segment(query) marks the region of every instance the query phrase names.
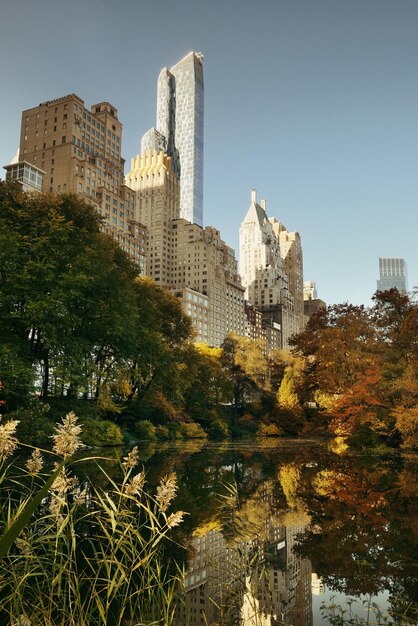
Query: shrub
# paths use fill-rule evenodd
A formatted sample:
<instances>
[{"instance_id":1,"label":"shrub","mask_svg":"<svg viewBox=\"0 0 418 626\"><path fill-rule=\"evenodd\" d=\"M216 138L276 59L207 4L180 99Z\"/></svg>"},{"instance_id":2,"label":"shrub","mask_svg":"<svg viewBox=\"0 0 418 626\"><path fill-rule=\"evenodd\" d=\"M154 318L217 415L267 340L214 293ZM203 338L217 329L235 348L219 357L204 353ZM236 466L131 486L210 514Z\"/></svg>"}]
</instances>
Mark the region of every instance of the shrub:
<instances>
[{"instance_id":1,"label":"shrub","mask_svg":"<svg viewBox=\"0 0 418 626\"><path fill-rule=\"evenodd\" d=\"M256 433L258 426L257 421L253 415L249 413L247 413L238 419L238 427L244 432L252 433Z\"/></svg>"},{"instance_id":2,"label":"shrub","mask_svg":"<svg viewBox=\"0 0 418 626\"><path fill-rule=\"evenodd\" d=\"M120 428L112 422L105 420L90 418L85 418L82 422L82 441L85 445L92 446L108 446L119 445L123 443L123 436Z\"/></svg>"},{"instance_id":3,"label":"shrub","mask_svg":"<svg viewBox=\"0 0 418 626\"><path fill-rule=\"evenodd\" d=\"M18 420L17 434L19 438L29 445L46 449L50 449L52 445L51 438L54 428L54 423L50 416L50 406L38 400L32 400L27 407L12 412L7 415L7 418Z\"/></svg>"},{"instance_id":4,"label":"shrub","mask_svg":"<svg viewBox=\"0 0 418 626\"><path fill-rule=\"evenodd\" d=\"M170 432L168 426L158 425L155 428L155 433L158 439L162 440L166 440L170 439Z\"/></svg>"},{"instance_id":5,"label":"shrub","mask_svg":"<svg viewBox=\"0 0 418 626\"><path fill-rule=\"evenodd\" d=\"M188 423L182 423L180 427L181 432L184 438L188 439L199 438L206 438L207 435L203 428L199 424L192 422Z\"/></svg>"},{"instance_id":6,"label":"shrub","mask_svg":"<svg viewBox=\"0 0 418 626\"><path fill-rule=\"evenodd\" d=\"M227 423L219 419L215 419L210 425L208 431L209 437L212 439L224 439L230 437L230 432Z\"/></svg>"},{"instance_id":7,"label":"shrub","mask_svg":"<svg viewBox=\"0 0 418 626\"><path fill-rule=\"evenodd\" d=\"M258 436L279 436L283 434L283 432L276 424L270 423L261 423L258 428L257 433Z\"/></svg>"},{"instance_id":8,"label":"shrub","mask_svg":"<svg viewBox=\"0 0 418 626\"><path fill-rule=\"evenodd\" d=\"M136 423L135 428L135 433L136 437L140 440L150 440L152 441L157 439L156 431L156 427L148 420L141 420Z\"/></svg>"}]
</instances>

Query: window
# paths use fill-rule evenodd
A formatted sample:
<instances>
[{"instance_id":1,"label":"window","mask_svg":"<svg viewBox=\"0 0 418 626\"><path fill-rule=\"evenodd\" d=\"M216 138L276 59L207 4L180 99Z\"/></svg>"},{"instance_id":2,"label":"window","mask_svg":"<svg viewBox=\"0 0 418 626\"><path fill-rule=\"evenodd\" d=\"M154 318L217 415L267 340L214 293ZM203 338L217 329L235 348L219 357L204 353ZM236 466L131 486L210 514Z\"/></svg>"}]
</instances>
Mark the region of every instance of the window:
<instances>
[{"instance_id":1,"label":"window","mask_svg":"<svg viewBox=\"0 0 418 626\"><path fill-rule=\"evenodd\" d=\"M62 144L66 143L66 136L63 136L62 139Z\"/></svg>"}]
</instances>

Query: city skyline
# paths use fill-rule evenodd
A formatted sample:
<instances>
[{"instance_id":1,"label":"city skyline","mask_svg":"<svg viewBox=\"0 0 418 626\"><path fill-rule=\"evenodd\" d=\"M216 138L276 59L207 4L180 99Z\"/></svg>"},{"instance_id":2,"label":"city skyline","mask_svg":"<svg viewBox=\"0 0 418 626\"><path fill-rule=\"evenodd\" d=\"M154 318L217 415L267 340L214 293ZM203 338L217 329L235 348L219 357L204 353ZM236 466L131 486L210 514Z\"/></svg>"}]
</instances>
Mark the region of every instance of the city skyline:
<instances>
[{"instance_id":1,"label":"city skyline","mask_svg":"<svg viewBox=\"0 0 418 626\"><path fill-rule=\"evenodd\" d=\"M231 1L226 5L158 2L154 5L122 3L129 11L122 12L117 26L112 3L89 2L69 16L61 6L46 2L40 8L24 1L17 7L6 0L1 45L4 60L13 48L11 59L4 67L6 91L1 103L2 135L0 150L3 165L9 163L17 150L21 111L40 102L74 92L91 102L110 101L117 107L124 130L122 153L127 162L139 151L139 140L155 119L155 80L164 64L169 67L192 50L201 50L205 56L205 225L213 225L221 231L224 240L238 252L238 228L247 210L249 189L256 187L269 201L269 213L303 236L305 279L316 281L318 297L330 303L346 300L368 304L376 286L376 259L380 257L403 257L408 263L411 286L417 283L417 264L414 236L417 226L416 147L418 143L416 116L418 93L414 61L417 55L418 7L414 2L401 2L396 8L389 1L345 4L320 1L313 8L308 2L265 2L261 13L252 3ZM74 46L71 33L76 32L81 43ZM114 46L123 34L123 47ZM14 47L18 34L23 44ZM29 58L35 64L29 72Z\"/></svg>"}]
</instances>

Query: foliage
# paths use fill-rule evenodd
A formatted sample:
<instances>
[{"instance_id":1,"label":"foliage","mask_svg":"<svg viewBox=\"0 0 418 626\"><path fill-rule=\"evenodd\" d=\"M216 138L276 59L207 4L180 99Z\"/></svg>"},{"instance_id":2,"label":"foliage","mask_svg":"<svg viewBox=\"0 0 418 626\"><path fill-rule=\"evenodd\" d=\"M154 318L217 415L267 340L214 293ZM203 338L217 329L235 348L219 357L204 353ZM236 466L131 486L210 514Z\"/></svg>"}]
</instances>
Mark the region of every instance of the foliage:
<instances>
[{"instance_id":1,"label":"foliage","mask_svg":"<svg viewBox=\"0 0 418 626\"><path fill-rule=\"evenodd\" d=\"M90 446L117 446L123 444L123 436L120 428L114 423L108 420L88 418L84 418L82 421L83 430L81 439L84 444Z\"/></svg>"},{"instance_id":2,"label":"foliage","mask_svg":"<svg viewBox=\"0 0 418 626\"><path fill-rule=\"evenodd\" d=\"M303 332L291 340L296 354L305 359L305 369L302 373L302 386L297 387L288 382L282 391L287 393L288 404L297 406L297 399L319 403L325 423L329 423L331 434L348 437L349 444L355 447L378 446L382 443L397 446L401 436L402 446L417 448L418 366L418 307L407 295L399 294L396 289L385 292L377 292L374 297L374 305L370 309L347 304L335 305L312 316ZM281 384L286 382L286 373Z\"/></svg>"},{"instance_id":3,"label":"foliage","mask_svg":"<svg viewBox=\"0 0 418 626\"><path fill-rule=\"evenodd\" d=\"M258 423L255 416L249 413L246 413L240 417L237 423L238 426L241 431L251 433L256 433L258 429Z\"/></svg>"},{"instance_id":4,"label":"foliage","mask_svg":"<svg viewBox=\"0 0 418 626\"><path fill-rule=\"evenodd\" d=\"M185 439L206 438L208 434L204 430L201 425L193 422L185 422L180 425L180 429L181 433Z\"/></svg>"},{"instance_id":5,"label":"foliage","mask_svg":"<svg viewBox=\"0 0 418 626\"><path fill-rule=\"evenodd\" d=\"M279 436L283 434L283 430L282 432L277 425L273 423L268 423L262 422L258 427L257 431L257 435L260 436Z\"/></svg>"},{"instance_id":6,"label":"foliage","mask_svg":"<svg viewBox=\"0 0 418 626\"><path fill-rule=\"evenodd\" d=\"M51 437L53 433L54 423L51 417L49 404L44 403L39 400L34 399L29 402L27 406L8 413L7 417L10 419L15 419L19 421L18 430L17 428L18 437L29 445L41 448L51 448Z\"/></svg>"},{"instance_id":7,"label":"foliage","mask_svg":"<svg viewBox=\"0 0 418 626\"><path fill-rule=\"evenodd\" d=\"M214 415L219 418L218 410L221 405L232 401L232 384L228 372L222 365L222 349L211 347L203 343L198 343L190 346L184 356L185 368L183 372L182 389L183 402L186 413L201 424L206 425L213 420Z\"/></svg>"},{"instance_id":8,"label":"foliage","mask_svg":"<svg viewBox=\"0 0 418 626\"><path fill-rule=\"evenodd\" d=\"M219 440L228 438L230 435L229 427L225 422L220 419L214 419L210 424L208 430L208 434L211 439Z\"/></svg>"},{"instance_id":9,"label":"foliage","mask_svg":"<svg viewBox=\"0 0 418 626\"><path fill-rule=\"evenodd\" d=\"M223 367L228 374L233 391L233 399L235 409L242 409L247 400L251 400L253 396L259 395L260 390L264 390L269 388L268 372L268 363L263 353L262 341L256 341L230 333L223 342L221 361Z\"/></svg>"},{"instance_id":10,"label":"foliage","mask_svg":"<svg viewBox=\"0 0 418 626\"><path fill-rule=\"evenodd\" d=\"M135 434L139 441L147 440L156 440L157 436L156 431L156 427L148 420L139 420L135 425Z\"/></svg>"}]
</instances>

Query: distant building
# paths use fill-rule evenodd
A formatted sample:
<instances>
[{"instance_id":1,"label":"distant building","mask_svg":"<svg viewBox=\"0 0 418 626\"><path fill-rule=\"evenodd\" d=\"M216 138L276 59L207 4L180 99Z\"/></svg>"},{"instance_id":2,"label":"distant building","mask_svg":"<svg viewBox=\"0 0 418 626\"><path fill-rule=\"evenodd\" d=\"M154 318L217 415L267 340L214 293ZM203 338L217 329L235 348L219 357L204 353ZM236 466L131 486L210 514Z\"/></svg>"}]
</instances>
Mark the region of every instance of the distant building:
<instances>
[{"instance_id":1,"label":"distant building","mask_svg":"<svg viewBox=\"0 0 418 626\"><path fill-rule=\"evenodd\" d=\"M274 218L269 219L266 213L266 205L263 199L258 205L255 188L251 193L251 204L240 227L240 272L245 290L245 296L249 303L262 311L264 320L268 325L276 324L280 326L282 337L282 347L287 347L289 338L302 330L304 324L303 309L303 264L300 237L298 233L289 233L282 224Z\"/></svg>"},{"instance_id":2,"label":"distant building","mask_svg":"<svg viewBox=\"0 0 418 626\"><path fill-rule=\"evenodd\" d=\"M305 281L303 288L304 308L305 324L312 315L322 309L326 309L326 303L322 300L317 297L317 293L316 284L314 281Z\"/></svg>"},{"instance_id":3,"label":"distant building","mask_svg":"<svg viewBox=\"0 0 418 626\"><path fill-rule=\"evenodd\" d=\"M317 297L316 283L313 281L304 281L303 286L303 297L304 301L316 299Z\"/></svg>"},{"instance_id":4,"label":"distant building","mask_svg":"<svg viewBox=\"0 0 418 626\"><path fill-rule=\"evenodd\" d=\"M386 291L395 288L401 293L405 293L408 291L407 280L407 268L405 260L402 258L379 258L379 280L377 280L377 291Z\"/></svg>"},{"instance_id":5,"label":"distant building","mask_svg":"<svg viewBox=\"0 0 418 626\"><path fill-rule=\"evenodd\" d=\"M22 162L38 171L35 176L38 182L39 171L43 173L42 192L71 192L79 194L94 206L104 219L103 230L114 237L137 265L141 274L145 269L146 231L135 217L135 193L124 184L124 160L121 155L122 125L118 119L116 107L106 101L93 105L89 111L84 105L84 101L75 94L70 94L44 103L22 112L22 118L19 154Z\"/></svg>"},{"instance_id":6,"label":"distant building","mask_svg":"<svg viewBox=\"0 0 418 626\"><path fill-rule=\"evenodd\" d=\"M257 308L246 301L245 305L246 323L247 321L246 333L247 336L254 340L262 340L264 348L263 352L266 356L270 355L273 350L280 349L282 345L282 336L280 324L273 322L269 323L269 321L263 318L263 313Z\"/></svg>"},{"instance_id":7,"label":"distant building","mask_svg":"<svg viewBox=\"0 0 418 626\"><path fill-rule=\"evenodd\" d=\"M42 192L43 178L46 172L39 168L25 161L18 161L5 166L6 174L5 178L6 182L16 181L19 182L25 192Z\"/></svg>"},{"instance_id":8,"label":"distant building","mask_svg":"<svg viewBox=\"0 0 418 626\"><path fill-rule=\"evenodd\" d=\"M173 160L166 153L154 151L137 156L132 162L131 170L126 177L126 182L137 194L136 206L139 219L149 230L146 273L159 284L168 288L181 300L185 312L191 317L196 333L196 340L220 347L229 331L244 336L246 327L244 305L244 291L239 275L234 251L221 238L219 231L212 227L203 227L180 217L179 196L179 182L174 171Z\"/></svg>"},{"instance_id":9,"label":"distant building","mask_svg":"<svg viewBox=\"0 0 418 626\"><path fill-rule=\"evenodd\" d=\"M141 145L141 154L151 151L164 151L171 157L173 171L180 180L180 217L203 226L203 166L204 104L203 53L190 52L169 70L164 67L159 74L157 88L157 105L156 128L152 128L144 135Z\"/></svg>"},{"instance_id":10,"label":"distant building","mask_svg":"<svg viewBox=\"0 0 418 626\"><path fill-rule=\"evenodd\" d=\"M306 321L315 313L322 309L326 309L327 307L326 303L320 299L316 298L314 299L304 300L304 314L307 318Z\"/></svg>"}]
</instances>

